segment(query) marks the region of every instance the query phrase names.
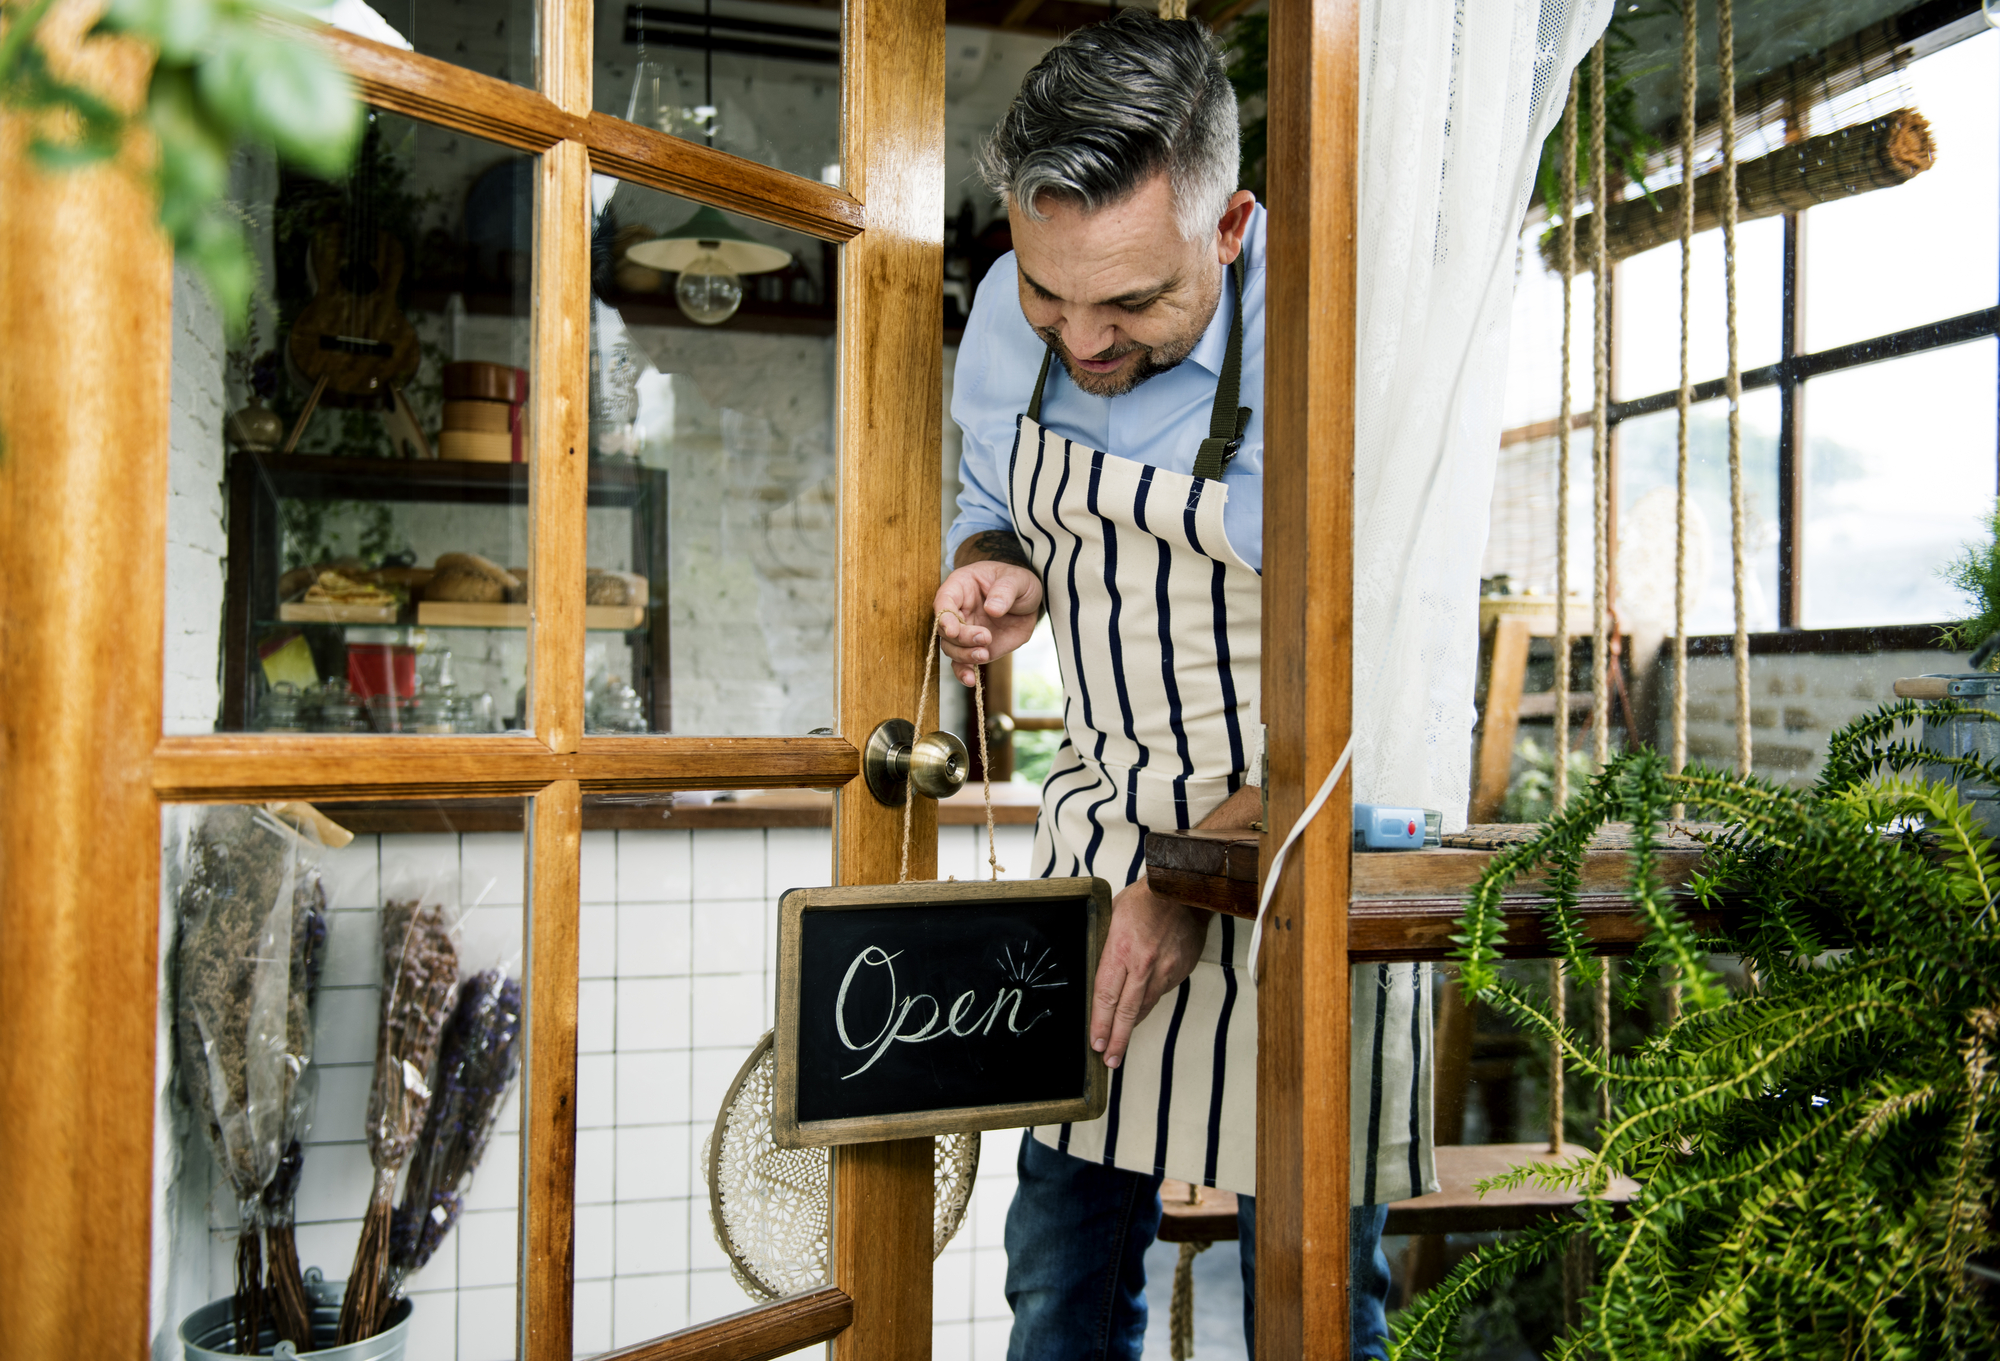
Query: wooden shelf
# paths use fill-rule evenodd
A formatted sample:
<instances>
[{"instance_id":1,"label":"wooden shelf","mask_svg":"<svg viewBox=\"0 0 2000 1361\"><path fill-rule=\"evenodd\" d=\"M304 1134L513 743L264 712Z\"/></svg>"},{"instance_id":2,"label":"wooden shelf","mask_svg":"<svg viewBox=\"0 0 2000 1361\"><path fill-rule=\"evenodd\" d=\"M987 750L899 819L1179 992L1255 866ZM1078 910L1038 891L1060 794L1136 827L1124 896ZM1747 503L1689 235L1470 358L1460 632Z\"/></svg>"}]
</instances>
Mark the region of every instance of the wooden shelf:
<instances>
[{"instance_id":1,"label":"wooden shelf","mask_svg":"<svg viewBox=\"0 0 2000 1361\"><path fill-rule=\"evenodd\" d=\"M582 808L584 830L687 830L831 827L833 795L811 790L781 790L718 803L674 805L672 794L614 796L585 794ZM523 829L523 801L517 797L444 801L425 800L322 803L315 806L340 825L357 834L511 832ZM1039 789L1011 782L993 786L995 823L1002 826L1033 826L1039 806ZM939 825L984 827L985 813L980 788L975 785L938 804Z\"/></svg>"},{"instance_id":2,"label":"wooden shelf","mask_svg":"<svg viewBox=\"0 0 2000 1361\"><path fill-rule=\"evenodd\" d=\"M370 625L392 625L396 623L399 611L398 605L392 602L383 604L345 604L334 602L291 601L279 605L279 621L283 623L312 623Z\"/></svg>"},{"instance_id":3,"label":"wooden shelf","mask_svg":"<svg viewBox=\"0 0 2000 1361\"><path fill-rule=\"evenodd\" d=\"M1349 953L1355 961L1443 960L1456 950L1451 938L1466 895L1497 851L1435 848L1421 851L1354 853L1350 863ZM1160 895L1205 909L1253 919L1256 912L1261 834L1249 831L1196 831L1149 833L1146 847L1148 884ZM1634 915L1624 892L1630 867L1625 850L1607 849L1586 852L1578 911L1596 954L1632 954L1649 929ZM1537 876L1525 876L1503 900L1505 958L1545 959L1556 953L1543 925L1545 883ZM1701 851L1676 847L1658 852L1661 879L1672 891L1683 891L1698 867ZM1719 932L1724 924L1717 913L1690 912L1699 930Z\"/></svg>"},{"instance_id":4,"label":"wooden shelf","mask_svg":"<svg viewBox=\"0 0 2000 1361\"><path fill-rule=\"evenodd\" d=\"M1583 1196L1532 1185L1479 1193L1477 1185L1519 1166L1569 1161L1592 1151L1580 1144L1567 1144L1562 1155L1552 1154L1545 1142L1477 1145L1444 1145L1434 1148L1440 1191L1389 1204L1385 1235L1503 1232L1522 1229L1575 1211ZM1187 1183L1169 1180L1161 1188L1163 1214L1157 1238L1168 1243L1234 1241L1238 1238L1237 1197L1231 1192L1203 1188L1198 1203L1189 1204ZM1628 1206L1639 1194L1639 1184L1627 1177L1614 1177L1604 1199L1616 1207Z\"/></svg>"},{"instance_id":5,"label":"wooden shelf","mask_svg":"<svg viewBox=\"0 0 2000 1361\"><path fill-rule=\"evenodd\" d=\"M417 606L417 625L424 627L525 628L530 621L530 606L525 603L486 603L443 601L422 601ZM584 609L585 629L596 631L627 631L645 627L646 605L586 605Z\"/></svg>"},{"instance_id":6,"label":"wooden shelf","mask_svg":"<svg viewBox=\"0 0 2000 1361\"><path fill-rule=\"evenodd\" d=\"M237 455L232 458L253 460L257 478L273 496L290 499L332 499L467 503L527 504L530 465L441 459L413 460L332 457L306 454ZM631 504L644 495L654 471L636 463L597 461L589 464L589 502L594 506Z\"/></svg>"}]
</instances>

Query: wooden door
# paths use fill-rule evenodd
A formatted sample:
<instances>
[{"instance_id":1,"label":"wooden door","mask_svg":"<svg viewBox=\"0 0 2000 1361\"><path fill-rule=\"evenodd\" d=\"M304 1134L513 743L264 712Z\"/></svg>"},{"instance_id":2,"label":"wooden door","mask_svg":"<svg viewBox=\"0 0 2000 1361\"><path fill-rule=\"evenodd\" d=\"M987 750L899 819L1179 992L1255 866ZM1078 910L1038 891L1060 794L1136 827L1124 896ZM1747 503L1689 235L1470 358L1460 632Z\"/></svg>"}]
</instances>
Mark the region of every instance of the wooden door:
<instances>
[{"instance_id":1,"label":"wooden door","mask_svg":"<svg viewBox=\"0 0 2000 1361\"><path fill-rule=\"evenodd\" d=\"M528 1054L523 1083L518 1355L538 1361L572 1357L580 842L585 796L725 787L836 788L833 883L893 880L902 823L857 781L859 743L885 717L912 717L939 555L944 19L942 0L850 0L841 41L842 184L839 189L594 111L591 0L539 0L531 86L337 32L326 35L374 107L534 154L528 733L442 739L252 733L162 736L160 683L166 598L168 378L173 343L170 264L139 181L117 167L51 180L23 168L19 126L0 134L0 293L9 340L0 390L7 440L0 464L3 763L0 773L0 1022L0 1307L11 1357L147 1354L162 806L175 801L526 799ZM612 175L837 245L838 545L836 721L830 736L585 736L586 362L592 175ZM832 1283L819 1290L648 1344L629 1355L758 1358L830 1338L836 1356L886 1360L930 1354L931 1148L925 1139L843 1148L836 1153ZM78 72L119 98L140 97L146 54L101 41L83 50ZM934 873L934 809L925 802L914 826L911 874Z\"/></svg>"}]
</instances>

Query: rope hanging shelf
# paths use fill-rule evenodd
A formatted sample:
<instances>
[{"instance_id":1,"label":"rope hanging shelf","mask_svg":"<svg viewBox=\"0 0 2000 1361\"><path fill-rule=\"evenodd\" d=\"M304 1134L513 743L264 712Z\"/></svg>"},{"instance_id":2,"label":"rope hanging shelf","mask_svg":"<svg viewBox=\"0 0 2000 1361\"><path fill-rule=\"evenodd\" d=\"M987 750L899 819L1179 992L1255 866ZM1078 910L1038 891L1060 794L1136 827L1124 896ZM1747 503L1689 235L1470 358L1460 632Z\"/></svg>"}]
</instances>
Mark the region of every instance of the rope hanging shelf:
<instances>
[{"instance_id":1,"label":"rope hanging shelf","mask_svg":"<svg viewBox=\"0 0 2000 1361\"><path fill-rule=\"evenodd\" d=\"M1736 167L1738 223L1771 217L1906 183L1934 165L1936 150L1927 119L1914 109L1905 108L1790 145ZM1676 184L1657 190L1650 201L1643 197L1614 202L1604 214L1608 258L1614 263L1680 238L1683 186ZM1699 234L1722 225L1724 172L1718 170L1695 179L1693 232ZM1558 234L1550 234L1539 247L1546 266L1554 272L1565 268ZM1595 211L1579 218L1580 229L1595 230ZM1576 261L1572 268L1588 268L1588 261Z\"/></svg>"}]
</instances>

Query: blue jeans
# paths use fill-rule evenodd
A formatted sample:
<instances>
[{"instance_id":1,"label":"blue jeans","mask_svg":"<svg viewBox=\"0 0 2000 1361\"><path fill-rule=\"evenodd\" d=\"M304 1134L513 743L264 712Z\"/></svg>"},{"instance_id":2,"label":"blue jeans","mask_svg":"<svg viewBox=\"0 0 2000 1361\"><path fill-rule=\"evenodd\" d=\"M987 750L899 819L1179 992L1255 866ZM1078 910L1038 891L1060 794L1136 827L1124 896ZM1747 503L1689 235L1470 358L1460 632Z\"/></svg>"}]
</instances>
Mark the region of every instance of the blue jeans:
<instances>
[{"instance_id":1,"label":"blue jeans","mask_svg":"<svg viewBox=\"0 0 2000 1361\"><path fill-rule=\"evenodd\" d=\"M1144 1255L1156 1236L1162 1212L1158 1193L1161 1179L1077 1159L1047 1147L1025 1132L1017 1164L1019 1184L1006 1221L1006 1295L1014 1316L1007 1361L1140 1361L1147 1321ZM1350 1226L1352 1356L1358 1361L1378 1361L1386 1356L1386 1305L1391 1272L1379 1245L1387 1207L1366 1205L1353 1211ZM1239 1249L1243 1281L1246 1353L1254 1358L1255 1198L1239 1195Z\"/></svg>"}]
</instances>

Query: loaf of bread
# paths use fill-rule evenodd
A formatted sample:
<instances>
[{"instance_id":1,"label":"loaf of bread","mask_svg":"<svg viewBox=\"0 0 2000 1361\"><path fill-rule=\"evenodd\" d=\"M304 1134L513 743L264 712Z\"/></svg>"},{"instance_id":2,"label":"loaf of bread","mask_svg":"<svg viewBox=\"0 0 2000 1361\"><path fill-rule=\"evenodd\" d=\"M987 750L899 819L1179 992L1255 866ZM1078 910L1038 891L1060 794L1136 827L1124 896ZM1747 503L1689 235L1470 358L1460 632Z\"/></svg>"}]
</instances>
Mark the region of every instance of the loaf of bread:
<instances>
[{"instance_id":1,"label":"loaf of bread","mask_svg":"<svg viewBox=\"0 0 2000 1361\"><path fill-rule=\"evenodd\" d=\"M493 578L464 568L455 567L438 570L425 590L425 599L438 602L501 603L506 599L506 588Z\"/></svg>"},{"instance_id":2,"label":"loaf of bread","mask_svg":"<svg viewBox=\"0 0 2000 1361\"><path fill-rule=\"evenodd\" d=\"M631 573L589 569L586 578L586 604L616 606L643 605L647 602L648 582L644 576Z\"/></svg>"},{"instance_id":3,"label":"loaf of bread","mask_svg":"<svg viewBox=\"0 0 2000 1361\"><path fill-rule=\"evenodd\" d=\"M424 591L427 600L475 603L500 603L509 599L509 593L520 589L521 582L504 568L479 554L453 552L439 555L432 576Z\"/></svg>"}]
</instances>

